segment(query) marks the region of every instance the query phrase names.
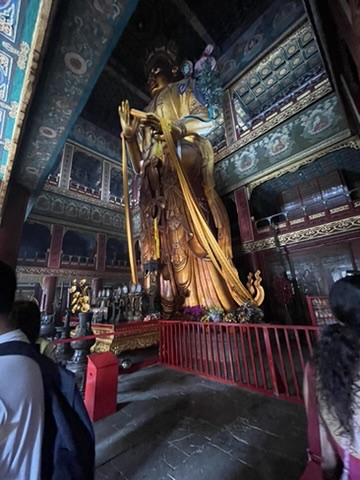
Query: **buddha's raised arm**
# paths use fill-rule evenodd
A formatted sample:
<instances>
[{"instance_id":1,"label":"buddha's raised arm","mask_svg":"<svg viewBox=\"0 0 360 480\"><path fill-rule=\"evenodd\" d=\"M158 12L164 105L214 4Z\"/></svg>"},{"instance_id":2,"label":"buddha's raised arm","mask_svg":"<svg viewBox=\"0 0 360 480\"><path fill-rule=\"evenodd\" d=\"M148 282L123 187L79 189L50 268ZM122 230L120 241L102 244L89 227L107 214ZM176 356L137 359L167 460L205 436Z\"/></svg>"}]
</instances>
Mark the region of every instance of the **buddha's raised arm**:
<instances>
[{"instance_id":1,"label":"buddha's raised arm","mask_svg":"<svg viewBox=\"0 0 360 480\"><path fill-rule=\"evenodd\" d=\"M129 103L127 100L122 102L118 109L122 131L122 133L126 141L129 155L135 172L138 174L140 173L141 154L139 146L136 137L139 124L139 119L131 114L130 109Z\"/></svg>"}]
</instances>

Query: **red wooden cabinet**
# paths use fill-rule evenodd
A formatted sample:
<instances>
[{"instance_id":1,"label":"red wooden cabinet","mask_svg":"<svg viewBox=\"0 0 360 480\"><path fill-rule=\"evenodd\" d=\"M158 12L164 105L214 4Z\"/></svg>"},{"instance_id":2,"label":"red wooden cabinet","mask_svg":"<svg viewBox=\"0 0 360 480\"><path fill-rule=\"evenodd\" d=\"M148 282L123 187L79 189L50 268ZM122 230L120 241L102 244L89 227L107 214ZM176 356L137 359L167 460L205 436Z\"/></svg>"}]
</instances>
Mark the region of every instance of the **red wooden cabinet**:
<instances>
[{"instance_id":1,"label":"red wooden cabinet","mask_svg":"<svg viewBox=\"0 0 360 480\"><path fill-rule=\"evenodd\" d=\"M104 352L93 354L88 356L88 361L86 382L85 389L85 397L84 402L90 417L93 422L106 417L116 412L117 400L118 368L118 359L112 352Z\"/></svg>"}]
</instances>

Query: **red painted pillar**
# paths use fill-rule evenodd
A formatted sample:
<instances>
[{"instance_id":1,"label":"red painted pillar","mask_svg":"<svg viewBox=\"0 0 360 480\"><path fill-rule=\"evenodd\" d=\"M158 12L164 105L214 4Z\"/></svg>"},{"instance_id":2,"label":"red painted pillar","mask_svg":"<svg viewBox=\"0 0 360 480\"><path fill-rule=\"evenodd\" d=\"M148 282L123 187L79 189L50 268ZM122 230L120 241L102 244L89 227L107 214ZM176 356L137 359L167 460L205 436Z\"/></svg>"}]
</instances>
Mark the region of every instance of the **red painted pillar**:
<instances>
[{"instance_id":1,"label":"red painted pillar","mask_svg":"<svg viewBox=\"0 0 360 480\"><path fill-rule=\"evenodd\" d=\"M251 252L245 255L245 262L247 266L249 272L255 273L257 270L261 269L258 253L259 252Z\"/></svg>"},{"instance_id":2,"label":"red painted pillar","mask_svg":"<svg viewBox=\"0 0 360 480\"><path fill-rule=\"evenodd\" d=\"M60 225L52 225L52 236L51 240L50 247L48 262L48 268L59 268L61 263L62 244L63 240L64 230L64 226Z\"/></svg>"},{"instance_id":3,"label":"red painted pillar","mask_svg":"<svg viewBox=\"0 0 360 480\"><path fill-rule=\"evenodd\" d=\"M55 297L56 288L57 282L57 276L49 276L44 278L43 285L43 295L41 305L41 310L45 312L46 314L50 314L54 313L54 306L53 308Z\"/></svg>"},{"instance_id":4,"label":"red painted pillar","mask_svg":"<svg viewBox=\"0 0 360 480\"><path fill-rule=\"evenodd\" d=\"M245 187L241 187L234 192L235 200L238 216L238 222L240 231L240 235L242 243L250 242L254 240L253 227L251 218L250 214L249 205L247 197L246 189Z\"/></svg>"},{"instance_id":5,"label":"red painted pillar","mask_svg":"<svg viewBox=\"0 0 360 480\"><path fill-rule=\"evenodd\" d=\"M98 233L97 245L96 266L96 270L101 272L105 272L106 260L106 234L100 233Z\"/></svg>"},{"instance_id":6,"label":"red painted pillar","mask_svg":"<svg viewBox=\"0 0 360 480\"><path fill-rule=\"evenodd\" d=\"M23 187L15 183L11 185L10 183L8 196L5 202L3 214L0 229L0 259L15 268L16 267L22 232L29 196L29 192Z\"/></svg>"},{"instance_id":7,"label":"red painted pillar","mask_svg":"<svg viewBox=\"0 0 360 480\"><path fill-rule=\"evenodd\" d=\"M101 278L93 278L92 281L92 303L95 303L95 301L98 295L98 292L102 289L103 279Z\"/></svg>"}]
</instances>

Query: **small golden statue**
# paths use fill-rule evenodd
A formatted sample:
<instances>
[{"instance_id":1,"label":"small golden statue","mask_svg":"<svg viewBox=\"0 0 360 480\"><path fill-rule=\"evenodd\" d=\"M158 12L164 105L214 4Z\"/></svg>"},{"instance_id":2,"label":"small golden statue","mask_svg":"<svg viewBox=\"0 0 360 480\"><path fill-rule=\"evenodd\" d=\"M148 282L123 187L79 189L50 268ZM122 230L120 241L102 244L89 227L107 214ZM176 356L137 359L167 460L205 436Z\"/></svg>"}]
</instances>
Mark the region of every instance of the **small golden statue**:
<instances>
[{"instance_id":1,"label":"small golden statue","mask_svg":"<svg viewBox=\"0 0 360 480\"><path fill-rule=\"evenodd\" d=\"M78 313L85 313L90 311L90 288L87 284L85 279L80 280L78 284L76 279L72 279L72 285L69 290L69 293L71 297L70 304L70 309L73 314Z\"/></svg>"}]
</instances>

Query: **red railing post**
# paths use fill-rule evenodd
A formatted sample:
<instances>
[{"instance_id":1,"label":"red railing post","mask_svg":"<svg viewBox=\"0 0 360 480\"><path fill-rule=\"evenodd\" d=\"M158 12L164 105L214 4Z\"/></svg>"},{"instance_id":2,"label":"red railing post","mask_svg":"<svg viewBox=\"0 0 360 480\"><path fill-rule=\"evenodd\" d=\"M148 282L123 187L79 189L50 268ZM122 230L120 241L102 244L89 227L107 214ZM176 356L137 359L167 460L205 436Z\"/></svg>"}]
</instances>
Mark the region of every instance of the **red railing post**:
<instances>
[{"instance_id":1,"label":"red railing post","mask_svg":"<svg viewBox=\"0 0 360 480\"><path fill-rule=\"evenodd\" d=\"M268 327L264 327L264 337L267 359L268 359L269 371L272 384L274 393L275 396L279 396L279 392L277 380L277 377L275 369L275 365L271 345Z\"/></svg>"}]
</instances>

